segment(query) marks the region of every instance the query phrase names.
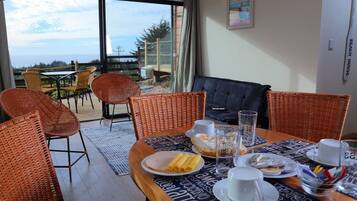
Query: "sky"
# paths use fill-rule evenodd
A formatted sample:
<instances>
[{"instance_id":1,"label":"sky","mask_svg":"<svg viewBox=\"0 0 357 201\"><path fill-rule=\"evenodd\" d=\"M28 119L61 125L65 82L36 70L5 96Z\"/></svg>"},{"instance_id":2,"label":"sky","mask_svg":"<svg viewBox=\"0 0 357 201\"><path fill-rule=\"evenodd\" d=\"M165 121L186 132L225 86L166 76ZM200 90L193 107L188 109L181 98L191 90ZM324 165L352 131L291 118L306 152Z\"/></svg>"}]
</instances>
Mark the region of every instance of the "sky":
<instances>
[{"instance_id":1,"label":"sky","mask_svg":"<svg viewBox=\"0 0 357 201\"><path fill-rule=\"evenodd\" d=\"M48 63L56 59L68 62L71 60L79 60L79 62L86 62L99 58L98 4L98 0L43 0L39 1L29 0L5 0L5 12L10 53L11 60L14 67L20 67L35 64L41 62ZM121 54L125 54L136 48L135 43L137 37L147 28L163 19L170 21L170 6L165 5L141 3L112 0L107 0L107 33L110 37L111 45L115 54L116 47L120 46L123 51Z\"/></svg>"}]
</instances>

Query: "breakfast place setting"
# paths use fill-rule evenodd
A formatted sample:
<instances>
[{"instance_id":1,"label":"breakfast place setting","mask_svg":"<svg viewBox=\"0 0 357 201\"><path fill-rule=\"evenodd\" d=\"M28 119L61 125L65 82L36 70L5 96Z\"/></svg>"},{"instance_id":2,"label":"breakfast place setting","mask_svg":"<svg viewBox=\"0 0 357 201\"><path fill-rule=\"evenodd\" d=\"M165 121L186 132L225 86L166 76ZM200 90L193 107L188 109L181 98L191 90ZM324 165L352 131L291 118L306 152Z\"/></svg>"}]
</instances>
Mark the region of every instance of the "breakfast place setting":
<instances>
[{"instance_id":1,"label":"breakfast place setting","mask_svg":"<svg viewBox=\"0 0 357 201\"><path fill-rule=\"evenodd\" d=\"M287 134L264 129L256 128L257 112L253 111L239 111L238 116L239 121L237 126L231 125L218 124L210 120L196 120L192 128L185 130L174 130L162 135L152 136L141 139L133 147L130 153L129 158L133 180L149 199L156 200L205 200L238 201L325 200L357 200L357 140L346 140L322 139L315 143Z\"/></svg>"}]
</instances>

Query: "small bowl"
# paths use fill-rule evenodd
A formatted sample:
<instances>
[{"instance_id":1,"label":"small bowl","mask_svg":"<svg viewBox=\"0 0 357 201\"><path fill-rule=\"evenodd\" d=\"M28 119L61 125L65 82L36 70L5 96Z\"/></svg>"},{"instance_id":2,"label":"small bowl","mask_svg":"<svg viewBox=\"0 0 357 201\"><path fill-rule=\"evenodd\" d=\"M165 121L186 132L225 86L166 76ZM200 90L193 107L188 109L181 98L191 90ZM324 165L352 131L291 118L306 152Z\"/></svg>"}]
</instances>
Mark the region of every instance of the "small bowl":
<instances>
[{"instance_id":1,"label":"small bowl","mask_svg":"<svg viewBox=\"0 0 357 201\"><path fill-rule=\"evenodd\" d=\"M311 195L318 197L324 197L329 196L331 192L335 190L337 186L336 184L320 184L310 180L308 180L299 176L300 182L301 187L303 188L305 192Z\"/></svg>"}]
</instances>

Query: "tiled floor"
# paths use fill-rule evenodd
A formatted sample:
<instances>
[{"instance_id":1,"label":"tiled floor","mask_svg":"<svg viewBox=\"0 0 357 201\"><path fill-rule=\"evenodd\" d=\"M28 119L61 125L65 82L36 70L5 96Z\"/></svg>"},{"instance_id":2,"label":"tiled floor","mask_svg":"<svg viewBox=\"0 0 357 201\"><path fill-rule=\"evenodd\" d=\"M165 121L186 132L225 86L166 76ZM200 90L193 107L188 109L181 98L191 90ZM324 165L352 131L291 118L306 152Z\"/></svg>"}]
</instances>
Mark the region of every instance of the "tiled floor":
<instances>
[{"instance_id":1,"label":"tiled floor","mask_svg":"<svg viewBox=\"0 0 357 201\"><path fill-rule=\"evenodd\" d=\"M110 167L103 157L92 143L85 137L84 138L88 151L91 162L89 165L85 157L83 158L74 165L72 169L72 183L69 182L68 169L56 169L57 175L65 201L136 201L145 200L145 198L141 192L132 181L131 177L129 175L125 176L117 176ZM54 164L67 164L67 157L66 153L57 153L53 155ZM74 135L70 140L72 150L81 150L82 146L80 140L79 135ZM66 140L55 140L51 142L51 148L57 148L66 149ZM94 121L80 124L82 128L88 128L99 125L99 121Z\"/></svg>"}]
</instances>

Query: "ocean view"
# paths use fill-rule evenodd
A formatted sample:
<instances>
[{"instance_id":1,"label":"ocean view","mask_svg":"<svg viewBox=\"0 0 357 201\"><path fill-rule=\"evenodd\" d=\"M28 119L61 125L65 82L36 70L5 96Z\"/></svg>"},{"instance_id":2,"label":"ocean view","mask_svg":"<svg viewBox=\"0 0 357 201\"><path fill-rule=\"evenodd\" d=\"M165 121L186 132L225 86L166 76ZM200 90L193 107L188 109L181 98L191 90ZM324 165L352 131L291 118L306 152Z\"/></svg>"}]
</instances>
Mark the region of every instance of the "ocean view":
<instances>
[{"instance_id":1,"label":"ocean view","mask_svg":"<svg viewBox=\"0 0 357 201\"><path fill-rule=\"evenodd\" d=\"M79 54L77 55L11 55L11 62L13 67L16 68L31 66L35 64L39 64L40 62L45 63L50 63L56 60L57 61L63 61L67 63L71 63L71 60L76 61L83 63L89 62L96 59L99 59L99 54L93 54L83 55Z\"/></svg>"}]
</instances>

